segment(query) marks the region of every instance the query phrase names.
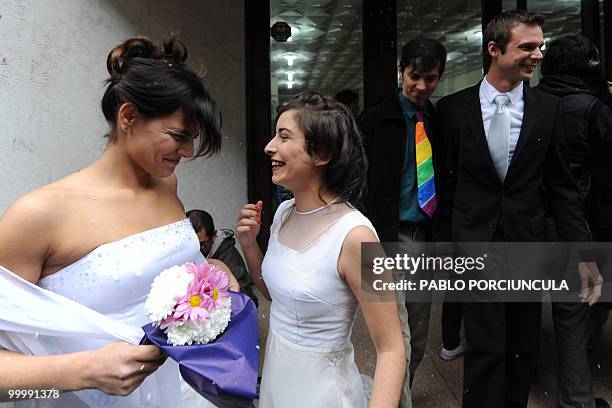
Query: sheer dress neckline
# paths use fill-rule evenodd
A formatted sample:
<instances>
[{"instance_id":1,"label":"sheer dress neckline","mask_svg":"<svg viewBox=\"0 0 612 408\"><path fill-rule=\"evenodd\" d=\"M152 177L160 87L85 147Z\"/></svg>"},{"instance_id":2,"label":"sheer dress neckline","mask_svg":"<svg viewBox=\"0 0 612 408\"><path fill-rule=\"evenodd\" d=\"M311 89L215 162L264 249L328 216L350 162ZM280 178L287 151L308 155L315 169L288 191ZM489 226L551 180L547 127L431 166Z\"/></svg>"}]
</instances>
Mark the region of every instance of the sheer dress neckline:
<instances>
[{"instance_id":1,"label":"sheer dress neckline","mask_svg":"<svg viewBox=\"0 0 612 408\"><path fill-rule=\"evenodd\" d=\"M343 219L358 210L352 209L341 216L331 224L330 224L326 230L322 232L320 236L315 240L304 247L299 249L296 249L282 243L279 238L280 226L274 230L272 235L279 246L289 251L297 254L301 254L316 246L328 235L335 225L339 223Z\"/></svg>"},{"instance_id":2,"label":"sheer dress neckline","mask_svg":"<svg viewBox=\"0 0 612 408\"><path fill-rule=\"evenodd\" d=\"M333 200L326 204L322 206L309 211L299 212L296 207L296 209L294 209L295 214L302 216L314 214L318 212L322 211L331 206L337 203L339 199L339 197L337 197L333 199Z\"/></svg>"}]
</instances>

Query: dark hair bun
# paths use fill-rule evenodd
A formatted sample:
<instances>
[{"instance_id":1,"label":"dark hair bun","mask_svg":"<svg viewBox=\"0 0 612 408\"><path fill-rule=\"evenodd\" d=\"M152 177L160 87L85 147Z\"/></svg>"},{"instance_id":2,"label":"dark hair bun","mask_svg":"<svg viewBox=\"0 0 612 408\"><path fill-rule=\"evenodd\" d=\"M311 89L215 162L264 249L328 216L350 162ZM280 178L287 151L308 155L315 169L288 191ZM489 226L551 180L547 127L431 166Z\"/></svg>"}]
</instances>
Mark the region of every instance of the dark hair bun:
<instances>
[{"instance_id":1,"label":"dark hair bun","mask_svg":"<svg viewBox=\"0 0 612 408\"><path fill-rule=\"evenodd\" d=\"M185 45L179 40L175 36L171 36L169 39L165 40L162 48L147 37L134 37L128 39L113 49L109 54L107 58L107 69L112 79L119 77L129 64L130 60L134 58L157 59L171 60L175 62L183 63L187 58L188 54Z\"/></svg>"},{"instance_id":2,"label":"dark hair bun","mask_svg":"<svg viewBox=\"0 0 612 408\"><path fill-rule=\"evenodd\" d=\"M159 53L159 47L151 40L145 37L136 37L128 39L113 49L112 49L107 58L107 69L112 78L120 75L127 65L130 59L137 57L142 58L155 58Z\"/></svg>"},{"instance_id":3,"label":"dark hair bun","mask_svg":"<svg viewBox=\"0 0 612 408\"><path fill-rule=\"evenodd\" d=\"M160 58L172 60L182 63L188 58L188 53L186 47L177 37L173 35L169 39L165 40L163 46L163 52Z\"/></svg>"}]
</instances>

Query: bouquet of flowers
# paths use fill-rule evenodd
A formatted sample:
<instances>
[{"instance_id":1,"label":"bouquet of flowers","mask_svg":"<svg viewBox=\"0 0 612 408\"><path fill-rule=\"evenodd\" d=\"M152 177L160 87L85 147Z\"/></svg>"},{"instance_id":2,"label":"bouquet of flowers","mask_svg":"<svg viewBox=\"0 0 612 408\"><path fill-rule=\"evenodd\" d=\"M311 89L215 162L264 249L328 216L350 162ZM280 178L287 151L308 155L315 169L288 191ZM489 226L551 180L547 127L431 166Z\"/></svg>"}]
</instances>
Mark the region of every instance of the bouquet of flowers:
<instances>
[{"instance_id":1,"label":"bouquet of flowers","mask_svg":"<svg viewBox=\"0 0 612 408\"><path fill-rule=\"evenodd\" d=\"M182 266L175 266L160 273L153 281L145 306L146 314L153 323L165 332L169 343L176 346L196 343L205 344L213 340L224 331L228 324L231 312L231 299L228 292L229 281L225 273L213 265L188 263Z\"/></svg>"},{"instance_id":2,"label":"bouquet of flowers","mask_svg":"<svg viewBox=\"0 0 612 408\"><path fill-rule=\"evenodd\" d=\"M198 392L219 407L228 406L234 407L249 406L256 393L258 366L258 334L257 319L254 303L245 295L228 291L229 281L225 273L213 265L187 263L181 266L175 266L161 272L153 281L145 306L145 311L152 323L143 327L146 335L141 344L155 344L179 364L182 377Z\"/></svg>"}]
</instances>

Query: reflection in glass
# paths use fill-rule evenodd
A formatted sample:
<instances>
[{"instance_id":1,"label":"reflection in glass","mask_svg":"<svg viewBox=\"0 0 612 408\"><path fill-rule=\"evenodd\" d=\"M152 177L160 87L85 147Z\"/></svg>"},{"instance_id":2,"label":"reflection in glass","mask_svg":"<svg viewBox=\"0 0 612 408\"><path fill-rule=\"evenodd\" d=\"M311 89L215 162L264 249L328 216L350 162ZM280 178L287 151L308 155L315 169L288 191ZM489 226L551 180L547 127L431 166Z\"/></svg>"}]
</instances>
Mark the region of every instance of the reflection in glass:
<instances>
[{"instance_id":1,"label":"reflection in glass","mask_svg":"<svg viewBox=\"0 0 612 408\"><path fill-rule=\"evenodd\" d=\"M481 0L398 0L397 6L398 16L398 57L403 45L412 38L423 36L439 40L445 45L448 54L445 72L433 96L434 100L477 83L482 77L482 66L481 51L482 47L481 8Z\"/></svg>"},{"instance_id":2,"label":"reflection in glass","mask_svg":"<svg viewBox=\"0 0 612 408\"><path fill-rule=\"evenodd\" d=\"M271 15L270 26L279 21L287 22L292 27L292 35L287 42L278 42L270 38L271 77L273 113L277 106L284 103L294 95L304 90L311 90L332 96L342 89L351 89L362 95L363 89L361 0L271 0Z\"/></svg>"},{"instance_id":3,"label":"reflection in glass","mask_svg":"<svg viewBox=\"0 0 612 408\"><path fill-rule=\"evenodd\" d=\"M563 35L572 34L581 34L581 18L580 13L581 11L580 0L558 0L553 2L541 0L528 0L527 5L529 11L542 14L546 21L544 26L545 38L551 40Z\"/></svg>"},{"instance_id":4,"label":"reflection in glass","mask_svg":"<svg viewBox=\"0 0 612 408\"><path fill-rule=\"evenodd\" d=\"M517 9L517 1L515 0L502 0L502 11L506 11L513 10Z\"/></svg>"},{"instance_id":5,"label":"reflection in glass","mask_svg":"<svg viewBox=\"0 0 612 408\"><path fill-rule=\"evenodd\" d=\"M527 5L529 11L541 14L545 19L545 23L543 28L545 40L544 53L546 44L561 36L572 34L581 34L582 27L581 20L581 11L580 0L561 0L552 2L541 0L528 0ZM531 86L535 86L539 83L540 75L539 68L530 82Z\"/></svg>"}]
</instances>

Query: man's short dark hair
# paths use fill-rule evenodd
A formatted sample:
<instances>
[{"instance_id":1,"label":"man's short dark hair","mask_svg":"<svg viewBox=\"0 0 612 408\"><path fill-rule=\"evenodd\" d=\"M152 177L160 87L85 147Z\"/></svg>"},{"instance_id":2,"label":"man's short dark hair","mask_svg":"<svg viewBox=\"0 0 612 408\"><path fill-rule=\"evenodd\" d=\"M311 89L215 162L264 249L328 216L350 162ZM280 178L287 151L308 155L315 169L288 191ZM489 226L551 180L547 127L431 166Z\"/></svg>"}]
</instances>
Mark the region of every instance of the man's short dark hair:
<instances>
[{"instance_id":1,"label":"man's short dark hair","mask_svg":"<svg viewBox=\"0 0 612 408\"><path fill-rule=\"evenodd\" d=\"M492 58L488 51L488 44L492 41L498 46L502 54L505 53L512 34L512 29L519 25L519 24L543 26L545 21L543 16L539 14L531 12L519 10L510 10L497 15L487 24L483 37L483 52L485 60L487 66L490 65Z\"/></svg>"},{"instance_id":2,"label":"man's short dark hair","mask_svg":"<svg viewBox=\"0 0 612 408\"><path fill-rule=\"evenodd\" d=\"M403 46L401 53L400 64L400 70L403 72L406 67L410 66L412 70L421 73L426 73L438 68L440 78L444 72L447 54L445 47L439 41L432 39L423 37L419 37L411 40Z\"/></svg>"},{"instance_id":3,"label":"man's short dark hair","mask_svg":"<svg viewBox=\"0 0 612 408\"><path fill-rule=\"evenodd\" d=\"M186 215L189 219L196 233L200 232L203 228L206 232L206 236L210 237L214 234L215 228L213 220L211 215L207 212L203 210L194 209L187 212Z\"/></svg>"},{"instance_id":4,"label":"man's short dark hair","mask_svg":"<svg viewBox=\"0 0 612 408\"><path fill-rule=\"evenodd\" d=\"M570 75L578 78L585 79L597 78L601 76L600 59L598 50L592 42L583 36L577 35L568 35L556 39L548 45L541 66L541 72L544 76L548 75L563 74Z\"/></svg>"}]
</instances>

